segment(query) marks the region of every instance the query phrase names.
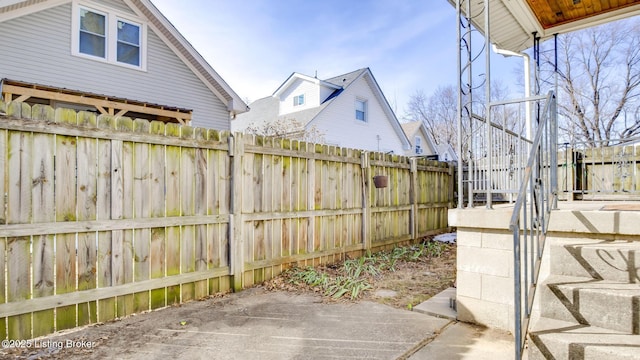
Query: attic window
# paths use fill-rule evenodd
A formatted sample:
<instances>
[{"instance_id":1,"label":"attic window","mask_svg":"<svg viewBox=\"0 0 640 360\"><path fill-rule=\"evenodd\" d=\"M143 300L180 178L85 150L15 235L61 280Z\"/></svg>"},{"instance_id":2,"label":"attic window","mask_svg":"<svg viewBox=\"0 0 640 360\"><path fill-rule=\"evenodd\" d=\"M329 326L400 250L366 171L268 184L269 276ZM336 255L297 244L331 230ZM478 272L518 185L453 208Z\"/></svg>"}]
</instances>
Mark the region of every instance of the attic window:
<instances>
[{"instance_id":1,"label":"attic window","mask_svg":"<svg viewBox=\"0 0 640 360\"><path fill-rule=\"evenodd\" d=\"M144 23L127 19L128 15L121 16L118 12L105 8L93 9L74 3L74 14L72 28L72 53L77 56L124 66L145 71L146 65L145 57L146 33L146 27Z\"/></svg>"},{"instance_id":2,"label":"attic window","mask_svg":"<svg viewBox=\"0 0 640 360\"><path fill-rule=\"evenodd\" d=\"M367 110L367 104L366 100L356 99L355 106L355 116L356 120L364 122L368 121L367 120L366 112Z\"/></svg>"},{"instance_id":3,"label":"attic window","mask_svg":"<svg viewBox=\"0 0 640 360\"><path fill-rule=\"evenodd\" d=\"M293 105L295 106L299 106L304 105L305 101L304 93L294 97L293 100Z\"/></svg>"},{"instance_id":4,"label":"attic window","mask_svg":"<svg viewBox=\"0 0 640 360\"><path fill-rule=\"evenodd\" d=\"M423 152L423 150L421 146L421 138L418 136L416 136L415 139L415 153L418 154L422 154Z\"/></svg>"}]
</instances>

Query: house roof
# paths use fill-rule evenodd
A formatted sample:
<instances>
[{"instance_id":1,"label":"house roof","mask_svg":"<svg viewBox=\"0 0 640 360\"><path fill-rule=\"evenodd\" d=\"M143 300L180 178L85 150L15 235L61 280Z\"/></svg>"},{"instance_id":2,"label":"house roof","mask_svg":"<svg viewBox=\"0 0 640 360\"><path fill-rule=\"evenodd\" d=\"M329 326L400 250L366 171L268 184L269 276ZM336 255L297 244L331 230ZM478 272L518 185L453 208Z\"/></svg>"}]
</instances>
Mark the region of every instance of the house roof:
<instances>
[{"instance_id":1,"label":"house roof","mask_svg":"<svg viewBox=\"0 0 640 360\"><path fill-rule=\"evenodd\" d=\"M451 157L448 161L457 161L458 159L457 155L455 151L451 145L447 143L443 143L436 146L436 152L439 156L442 161L442 155L447 154Z\"/></svg>"},{"instance_id":2,"label":"house roof","mask_svg":"<svg viewBox=\"0 0 640 360\"><path fill-rule=\"evenodd\" d=\"M227 105L227 109L234 115L248 111L248 107L244 102L183 36L179 32L163 14L154 6L150 0L123 0L137 15L148 20L150 26L154 31L165 43L200 79L221 101ZM71 0L30 0L26 1L10 0L0 0L0 22L26 15L38 11L71 2Z\"/></svg>"},{"instance_id":3,"label":"house roof","mask_svg":"<svg viewBox=\"0 0 640 360\"><path fill-rule=\"evenodd\" d=\"M551 38L556 34L561 34L633 16L640 14L640 0L578 0L568 1L546 0L489 0L490 16L490 40L499 48L518 52L533 46L532 34L536 33L543 41ZM471 20L475 28L485 34L484 1L470 1L471 14L480 14ZM467 13L467 1L460 0L462 13ZM447 0L456 8L457 0Z\"/></svg>"},{"instance_id":4,"label":"house roof","mask_svg":"<svg viewBox=\"0 0 640 360\"><path fill-rule=\"evenodd\" d=\"M373 75L369 68L362 68L357 70L322 80L295 72L290 75L276 90L271 96L257 100L250 104L252 110L233 121L238 128L244 128L251 124L258 125L269 122L294 118L304 126L307 127L316 119L319 114L332 104L335 99L350 86L360 78L364 78L372 90L390 121L397 135L406 149L410 148L410 143L406 135L402 129L398 120L386 99ZM334 90L323 102L320 106L307 109L282 115L278 115L279 111L279 101L278 96L297 79L302 79L334 89Z\"/></svg>"},{"instance_id":5,"label":"house roof","mask_svg":"<svg viewBox=\"0 0 640 360\"><path fill-rule=\"evenodd\" d=\"M401 126L397 118L370 69L367 67L327 79L324 81L342 86L342 90L337 90L324 102L327 103L334 98L338 96L341 92L345 90L360 78L364 78L367 82L377 99L388 119L390 119L390 123L402 143L405 150L410 148L411 144Z\"/></svg>"},{"instance_id":6,"label":"house roof","mask_svg":"<svg viewBox=\"0 0 640 360\"><path fill-rule=\"evenodd\" d=\"M279 86L273 94L274 97L281 95L283 91L285 91L294 81L298 79L302 79L313 83L337 90L341 88L341 86L335 85L326 81L321 80L316 77L312 77L298 73L294 72Z\"/></svg>"},{"instance_id":7,"label":"house roof","mask_svg":"<svg viewBox=\"0 0 640 360\"><path fill-rule=\"evenodd\" d=\"M403 130L408 138L411 139L417 135L420 131L426 140L431 150L437 154L439 154L438 148L432 138L427 129L425 125L422 121L411 121L413 122L402 123L401 125Z\"/></svg>"}]
</instances>

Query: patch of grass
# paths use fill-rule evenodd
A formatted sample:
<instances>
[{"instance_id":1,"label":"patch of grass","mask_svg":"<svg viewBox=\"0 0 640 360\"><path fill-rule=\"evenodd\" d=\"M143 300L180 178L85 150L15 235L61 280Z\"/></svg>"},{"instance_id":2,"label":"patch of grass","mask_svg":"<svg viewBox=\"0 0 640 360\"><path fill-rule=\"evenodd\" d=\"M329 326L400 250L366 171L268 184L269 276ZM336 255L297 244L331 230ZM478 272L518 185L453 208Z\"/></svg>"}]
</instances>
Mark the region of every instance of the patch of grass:
<instances>
[{"instance_id":1,"label":"patch of grass","mask_svg":"<svg viewBox=\"0 0 640 360\"><path fill-rule=\"evenodd\" d=\"M447 244L430 241L426 241L417 245L401 247L397 247L390 251L384 251L373 254L369 252L360 258L346 260L341 264L329 267L322 267L316 268L310 267L300 268L294 267L284 272L283 276L288 283L296 286L303 285L334 299L339 299L344 297L354 300L360 297L366 292L373 288L372 282L386 272L395 272L399 263L419 262L429 258L439 258L448 248Z\"/></svg>"}]
</instances>

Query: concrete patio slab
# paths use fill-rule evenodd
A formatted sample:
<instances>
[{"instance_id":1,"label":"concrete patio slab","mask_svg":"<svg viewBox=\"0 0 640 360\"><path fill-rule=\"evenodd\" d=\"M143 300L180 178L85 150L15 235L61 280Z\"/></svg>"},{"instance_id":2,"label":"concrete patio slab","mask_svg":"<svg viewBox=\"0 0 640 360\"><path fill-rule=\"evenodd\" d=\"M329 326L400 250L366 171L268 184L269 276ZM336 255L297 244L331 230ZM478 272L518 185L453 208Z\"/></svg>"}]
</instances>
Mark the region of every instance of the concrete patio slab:
<instances>
[{"instance_id":1,"label":"concrete patio slab","mask_svg":"<svg viewBox=\"0 0 640 360\"><path fill-rule=\"evenodd\" d=\"M268 292L261 289L250 289L224 298L188 303L180 306L134 316L118 321L55 336L47 340L65 342L69 340L95 344L89 349L33 349L33 356L52 354L57 358L72 359L101 358L134 359L355 359L391 359L406 358L434 339L450 320L394 308L373 302L323 304L321 297L280 292Z\"/></svg>"},{"instance_id":2,"label":"concrete patio slab","mask_svg":"<svg viewBox=\"0 0 640 360\"><path fill-rule=\"evenodd\" d=\"M450 325L438 336L432 342L408 358L411 360L432 360L436 359L459 360L512 360L514 357L514 343L513 336L506 332L499 330L491 329L464 323L458 322Z\"/></svg>"}]
</instances>

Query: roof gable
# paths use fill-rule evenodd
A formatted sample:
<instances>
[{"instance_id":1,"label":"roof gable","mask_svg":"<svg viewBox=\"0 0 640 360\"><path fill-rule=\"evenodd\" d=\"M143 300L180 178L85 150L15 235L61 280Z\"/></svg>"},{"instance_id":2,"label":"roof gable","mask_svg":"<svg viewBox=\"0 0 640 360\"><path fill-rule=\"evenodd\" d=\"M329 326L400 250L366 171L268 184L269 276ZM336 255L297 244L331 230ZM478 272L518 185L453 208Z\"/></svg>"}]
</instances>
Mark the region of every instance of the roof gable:
<instances>
[{"instance_id":1,"label":"roof gable","mask_svg":"<svg viewBox=\"0 0 640 360\"><path fill-rule=\"evenodd\" d=\"M281 96L284 93L299 80L304 81L310 82L318 86L323 86L332 89L336 90L341 89L341 86L333 84L329 82L321 80L315 77L312 77L295 72L293 72L274 92L272 96L277 97Z\"/></svg>"},{"instance_id":2,"label":"roof gable","mask_svg":"<svg viewBox=\"0 0 640 360\"><path fill-rule=\"evenodd\" d=\"M405 150L410 148L411 144L373 75L369 68L364 68L323 80L294 72L278 87L271 97L258 100L251 104L252 111L241 115L238 120L231 123L234 130L242 131L250 124L258 124L285 119L295 119L307 128L311 127L320 118L322 113L331 110L332 105L356 83L361 80L366 82L383 111L396 136L400 141ZM325 86L335 90L318 106L277 116L273 114L278 114L279 98L284 93L299 80L311 82L320 86Z\"/></svg>"},{"instance_id":3,"label":"roof gable","mask_svg":"<svg viewBox=\"0 0 640 360\"><path fill-rule=\"evenodd\" d=\"M401 124L402 128L412 145L416 145L412 141L417 135L421 135L426 141L428 146L431 150L432 154L433 153L439 154L438 149L432 137L425 126L424 122L420 121L414 121L410 122Z\"/></svg>"},{"instance_id":4,"label":"roof gable","mask_svg":"<svg viewBox=\"0 0 640 360\"><path fill-rule=\"evenodd\" d=\"M158 36L212 92L216 96L227 106L227 110L234 115L247 111L248 107L244 102L221 77L149 0L122 0L126 5L141 18L148 21L148 25ZM2 22L67 3L73 2L76 0L30 0L26 1L6 0L0 0L0 22Z\"/></svg>"}]
</instances>

